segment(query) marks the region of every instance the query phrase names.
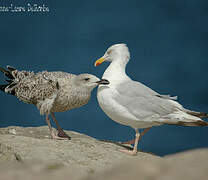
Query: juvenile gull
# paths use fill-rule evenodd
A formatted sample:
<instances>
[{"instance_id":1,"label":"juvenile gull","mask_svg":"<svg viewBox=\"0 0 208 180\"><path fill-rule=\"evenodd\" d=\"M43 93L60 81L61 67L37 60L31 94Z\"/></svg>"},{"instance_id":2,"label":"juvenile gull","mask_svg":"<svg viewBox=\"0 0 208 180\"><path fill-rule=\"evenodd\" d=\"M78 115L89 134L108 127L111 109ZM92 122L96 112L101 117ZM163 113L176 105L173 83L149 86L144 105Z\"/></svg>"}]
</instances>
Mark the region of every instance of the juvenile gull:
<instances>
[{"instance_id":1,"label":"juvenile gull","mask_svg":"<svg viewBox=\"0 0 208 180\"><path fill-rule=\"evenodd\" d=\"M108 48L103 57L95 62L95 66L97 66L103 62L106 61L112 62L105 71L102 78L108 79L110 83L108 86L104 86L100 85L98 88L97 96L99 104L103 111L113 120L124 125L128 125L135 129L136 135L133 151L121 150L123 152L134 155L137 153L137 148L138 142L143 134L149 130L153 126L161 125L166 124L174 125L191 126L207 126L208 124L200 118L207 118L208 114L206 113L197 112L186 109L176 101L177 97L171 97L168 95L162 95L156 92L139 82L131 80L125 73L125 68L130 58L130 54L128 48L125 44L117 44ZM145 130L140 134L138 130L145 128Z\"/></svg>"},{"instance_id":2,"label":"juvenile gull","mask_svg":"<svg viewBox=\"0 0 208 180\"><path fill-rule=\"evenodd\" d=\"M46 121L48 125L52 139L71 139L62 129L58 123L54 115L55 112L62 112L76 108L80 107L88 103L91 95L91 91L99 84L109 84L108 80L100 79L95 76L90 74L83 74L77 75L71 74L64 72L49 72L45 71L37 73L26 71L19 71L14 68L7 66L7 70L0 68L4 75L10 79L7 80L8 84L0 85L0 89L5 92L15 96L22 101L26 103L33 104L39 109L41 115L46 115ZM53 131L50 122L49 115L50 113L52 118L56 124L58 131L58 136Z\"/></svg>"}]
</instances>

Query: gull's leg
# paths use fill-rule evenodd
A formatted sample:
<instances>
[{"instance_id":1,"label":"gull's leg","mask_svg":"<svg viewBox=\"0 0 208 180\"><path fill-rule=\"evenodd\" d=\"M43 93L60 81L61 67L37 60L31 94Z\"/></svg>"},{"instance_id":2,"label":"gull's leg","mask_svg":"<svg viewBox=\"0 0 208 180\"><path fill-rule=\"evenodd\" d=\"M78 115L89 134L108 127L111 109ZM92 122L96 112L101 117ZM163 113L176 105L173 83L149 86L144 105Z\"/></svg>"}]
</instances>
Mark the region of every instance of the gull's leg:
<instances>
[{"instance_id":1,"label":"gull's leg","mask_svg":"<svg viewBox=\"0 0 208 180\"><path fill-rule=\"evenodd\" d=\"M140 135L140 138L147 132L152 128L150 127L151 128L147 128L142 131Z\"/></svg>"},{"instance_id":2,"label":"gull's leg","mask_svg":"<svg viewBox=\"0 0 208 180\"><path fill-rule=\"evenodd\" d=\"M135 139L133 139L125 142L121 142L121 144L130 144L130 145L135 143Z\"/></svg>"},{"instance_id":3,"label":"gull's leg","mask_svg":"<svg viewBox=\"0 0 208 180\"><path fill-rule=\"evenodd\" d=\"M137 149L138 143L140 139L140 135L141 136L138 130L139 129L135 129L136 132L135 139L134 147L132 151L130 150L123 149L119 151L126 153L126 154L135 155L137 154Z\"/></svg>"},{"instance_id":4,"label":"gull's leg","mask_svg":"<svg viewBox=\"0 0 208 180\"><path fill-rule=\"evenodd\" d=\"M69 139L70 141L71 137L66 134L58 123L58 122L55 117L54 113L51 113L51 116L54 121L56 124L58 131L58 137L65 139Z\"/></svg>"},{"instance_id":5,"label":"gull's leg","mask_svg":"<svg viewBox=\"0 0 208 180\"><path fill-rule=\"evenodd\" d=\"M151 128L147 128L142 131L140 135L140 140L142 136L152 128L150 127ZM135 143L135 139L130 140L125 142L122 142L122 144L134 144Z\"/></svg>"},{"instance_id":6,"label":"gull's leg","mask_svg":"<svg viewBox=\"0 0 208 180\"><path fill-rule=\"evenodd\" d=\"M55 135L55 134L52 129L52 128L49 117L48 118L48 114L46 114L46 121L48 125L50 132L52 140L53 139L63 139L59 137Z\"/></svg>"}]
</instances>

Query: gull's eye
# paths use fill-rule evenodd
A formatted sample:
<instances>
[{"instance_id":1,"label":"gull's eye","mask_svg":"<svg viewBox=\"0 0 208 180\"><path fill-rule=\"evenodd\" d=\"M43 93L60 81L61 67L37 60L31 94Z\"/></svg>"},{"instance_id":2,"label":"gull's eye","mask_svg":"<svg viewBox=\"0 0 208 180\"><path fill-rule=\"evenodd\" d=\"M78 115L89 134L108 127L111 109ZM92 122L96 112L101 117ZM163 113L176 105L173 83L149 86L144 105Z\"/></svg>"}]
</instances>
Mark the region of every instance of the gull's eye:
<instances>
[{"instance_id":1,"label":"gull's eye","mask_svg":"<svg viewBox=\"0 0 208 180\"><path fill-rule=\"evenodd\" d=\"M111 50L109 50L108 49L107 54L109 54L113 51Z\"/></svg>"},{"instance_id":2,"label":"gull's eye","mask_svg":"<svg viewBox=\"0 0 208 180\"><path fill-rule=\"evenodd\" d=\"M86 78L83 80L88 81L89 81L90 78Z\"/></svg>"}]
</instances>

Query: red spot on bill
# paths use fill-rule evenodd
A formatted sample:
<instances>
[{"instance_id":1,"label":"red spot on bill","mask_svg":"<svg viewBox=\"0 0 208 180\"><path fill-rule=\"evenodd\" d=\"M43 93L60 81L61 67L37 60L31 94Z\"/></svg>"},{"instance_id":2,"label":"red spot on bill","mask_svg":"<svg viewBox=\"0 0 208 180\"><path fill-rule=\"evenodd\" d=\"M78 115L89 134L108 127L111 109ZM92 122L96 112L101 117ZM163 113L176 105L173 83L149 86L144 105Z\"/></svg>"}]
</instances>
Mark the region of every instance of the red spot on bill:
<instances>
[{"instance_id":1,"label":"red spot on bill","mask_svg":"<svg viewBox=\"0 0 208 180\"><path fill-rule=\"evenodd\" d=\"M99 66L101 63L100 62L96 62L95 66Z\"/></svg>"}]
</instances>

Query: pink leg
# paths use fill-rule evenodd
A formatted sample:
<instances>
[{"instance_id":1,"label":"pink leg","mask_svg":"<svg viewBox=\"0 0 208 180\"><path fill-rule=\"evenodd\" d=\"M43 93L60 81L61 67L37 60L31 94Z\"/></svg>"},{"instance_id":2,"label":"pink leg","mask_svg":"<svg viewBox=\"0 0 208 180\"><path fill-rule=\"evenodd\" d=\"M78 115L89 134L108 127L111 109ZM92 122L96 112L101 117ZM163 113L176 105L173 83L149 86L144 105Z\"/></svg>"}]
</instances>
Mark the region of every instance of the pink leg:
<instances>
[{"instance_id":1,"label":"pink leg","mask_svg":"<svg viewBox=\"0 0 208 180\"><path fill-rule=\"evenodd\" d=\"M135 143L135 139L130 140L125 142L120 143L122 144L130 144L130 145Z\"/></svg>"},{"instance_id":2,"label":"pink leg","mask_svg":"<svg viewBox=\"0 0 208 180\"><path fill-rule=\"evenodd\" d=\"M122 144L134 144L135 143L135 139L130 140L125 142L122 142ZM152 128L147 128L143 130L140 135L140 140L142 136Z\"/></svg>"},{"instance_id":3,"label":"pink leg","mask_svg":"<svg viewBox=\"0 0 208 180\"><path fill-rule=\"evenodd\" d=\"M46 121L48 125L50 132L52 140L53 139L62 140L66 139L61 137L56 136L52 129L52 128L49 117L48 118L48 113L46 116Z\"/></svg>"},{"instance_id":4,"label":"pink leg","mask_svg":"<svg viewBox=\"0 0 208 180\"><path fill-rule=\"evenodd\" d=\"M61 139L57 136L56 136L52 129L52 128L49 117L48 118L48 113L46 116L46 121L48 125L50 132L51 138L54 139Z\"/></svg>"},{"instance_id":5,"label":"pink leg","mask_svg":"<svg viewBox=\"0 0 208 180\"><path fill-rule=\"evenodd\" d=\"M139 129L135 129L136 132L135 139L134 147L132 151L131 150L121 149L120 151L127 154L132 155L136 155L137 153L137 149L138 143L140 139L140 134L138 130Z\"/></svg>"},{"instance_id":6,"label":"pink leg","mask_svg":"<svg viewBox=\"0 0 208 180\"><path fill-rule=\"evenodd\" d=\"M62 138L63 139L69 139L70 141L71 137L66 134L58 123L58 122L55 117L54 113L51 113L51 116L54 121L55 122L58 129L58 137Z\"/></svg>"},{"instance_id":7,"label":"pink leg","mask_svg":"<svg viewBox=\"0 0 208 180\"><path fill-rule=\"evenodd\" d=\"M144 129L141 133L141 137L142 136L151 129L151 127L149 128Z\"/></svg>"}]
</instances>

